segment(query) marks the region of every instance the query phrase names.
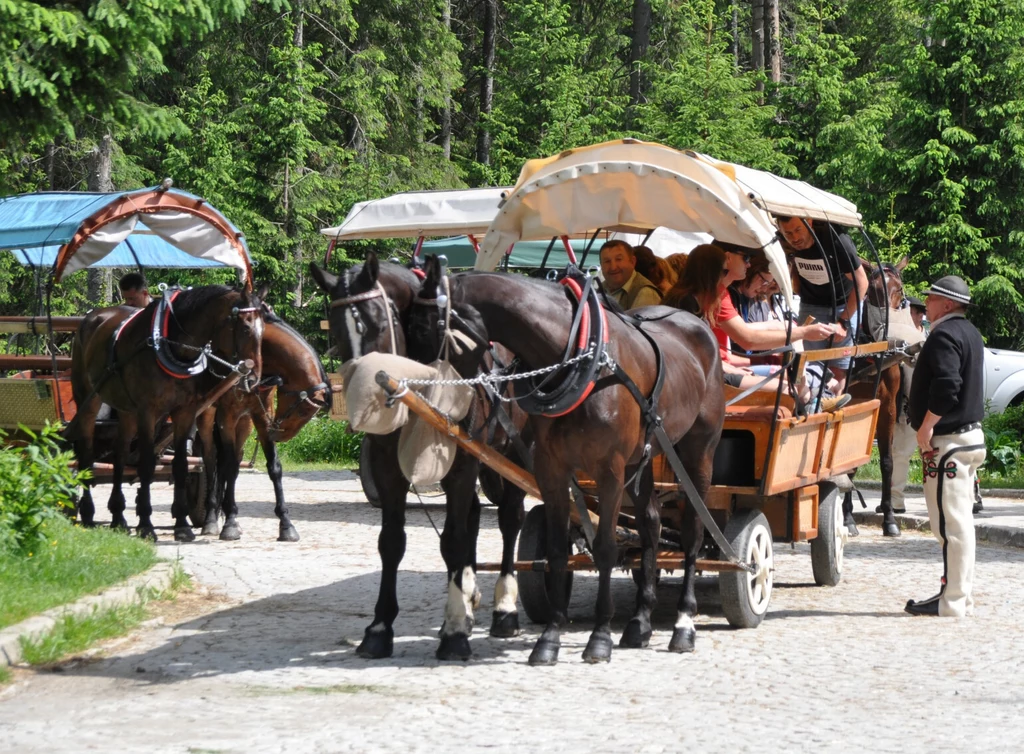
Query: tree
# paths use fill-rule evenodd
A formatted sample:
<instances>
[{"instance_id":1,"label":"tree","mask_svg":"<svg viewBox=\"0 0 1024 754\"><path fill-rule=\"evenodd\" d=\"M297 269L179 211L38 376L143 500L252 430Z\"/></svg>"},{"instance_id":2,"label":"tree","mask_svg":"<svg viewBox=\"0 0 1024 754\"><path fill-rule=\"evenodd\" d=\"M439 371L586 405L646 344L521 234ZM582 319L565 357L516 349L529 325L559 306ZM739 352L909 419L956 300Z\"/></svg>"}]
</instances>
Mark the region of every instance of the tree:
<instances>
[{"instance_id":1,"label":"tree","mask_svg":"<svg viewBox=\"0 0 1024 754\"><path fill-rule=\"evenodd\" d=\"M1020 342L1024 305L1024 198L1020 190L1024 170L1024 3L1019 0L945 0L920 4L920 16L925 19L921 39L904 62L899 80L902 102L892 129L893 148L889 154L888 177L897 194L896 214L913 222L917 230L914 248L928 257L931 278L954 272L977 284L976 295L983 307L980 318L994 343Z\"/></svg>"}]
</instances>

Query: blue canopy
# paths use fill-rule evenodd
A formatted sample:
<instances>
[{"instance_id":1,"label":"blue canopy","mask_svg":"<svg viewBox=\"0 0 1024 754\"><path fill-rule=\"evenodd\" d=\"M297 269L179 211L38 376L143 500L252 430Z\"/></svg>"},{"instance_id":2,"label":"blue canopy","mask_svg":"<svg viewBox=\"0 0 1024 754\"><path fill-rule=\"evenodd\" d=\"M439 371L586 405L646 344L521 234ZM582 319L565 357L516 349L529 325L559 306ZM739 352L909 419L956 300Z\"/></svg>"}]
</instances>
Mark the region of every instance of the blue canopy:
<instances>
[{"instance_id":1,"label":"blue canopy","mask_svg":"<svg viewBox=\"0 0 1024 754\"><path fill-rule=\"evenodd\" d=\"M473 245L465 235L426 241L422 245L421 254L442 254L447 257L449 266L455 268L463 267L472 268L477 260ZM509 267L532 268L540 268L550 241L523 241L514 245L509 261ZM563 268L569 261L561 240L556 239L545 264L547 268ZM597 239L591 247L586 260L587 265L599 265L598 251L602 244L602 239ZM578 261L581 260L589 239L569 239Z\"/></svg>"},{"instance_id":2,"label":"blue canopy","mask_svg":"<svg viewBox=\"0 0 1024 754\"><path fill-rule=\"evenodd\" d=\"M201 198L169 187L169 182L165 187L106 193L86 192L43 192L0 198L0 250L11 250L21 264L53 268L55 278L88 266L116 267L189 268L229 266L244 270L251 280L249 255L243 234L220 213Z\"/></svg>"}]
</instances>

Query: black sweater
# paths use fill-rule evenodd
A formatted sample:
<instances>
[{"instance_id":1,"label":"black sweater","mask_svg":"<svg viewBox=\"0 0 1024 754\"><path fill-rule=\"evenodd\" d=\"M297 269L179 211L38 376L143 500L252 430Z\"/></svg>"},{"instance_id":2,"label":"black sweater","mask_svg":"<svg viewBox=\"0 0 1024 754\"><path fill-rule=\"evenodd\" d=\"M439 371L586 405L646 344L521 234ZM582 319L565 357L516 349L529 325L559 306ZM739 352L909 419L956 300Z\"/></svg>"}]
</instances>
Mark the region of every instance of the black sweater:
<instances>
[{"instance_id":1,"label":"black sweater","mask_svg":"<svg viewBox=\"0 0 1024 754\"><path fill-rule=\"evenodd\" d=\"M912 428L919 429L928 410L942 418L933 430L936 435L948 434L959 427L982 420L984 412L984 345L979 331L964 317L954 315L942 321L930 332L917 362L910 391L909 414Z\"/></svg>"}]
</instances>

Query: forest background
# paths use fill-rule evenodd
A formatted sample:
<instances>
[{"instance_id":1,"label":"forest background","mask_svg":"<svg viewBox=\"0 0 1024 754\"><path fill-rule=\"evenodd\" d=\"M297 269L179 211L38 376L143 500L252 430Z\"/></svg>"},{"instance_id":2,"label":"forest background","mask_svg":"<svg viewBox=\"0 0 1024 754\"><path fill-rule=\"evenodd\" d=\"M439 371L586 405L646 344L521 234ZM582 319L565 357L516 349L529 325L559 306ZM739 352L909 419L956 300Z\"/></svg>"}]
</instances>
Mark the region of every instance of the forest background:
<instances>
[{"instance_id":1,"label":"forest background","mask_svg":"<svg viewBox=\"0 0 1024 754\"><path fill-rule=\"evenodd\" d=\"M949 273L961 274L973 285L979 308L971 315L992 346L1024 347L1024 0L406 0L84 0L61 2L0 1L0 195L39 190L113 190L155 185L169 175L178 187L206 198L246 233L259 278L272 284L274 308L316 342L325 303L304 273L309 260L322 260L326 245L318 229L339 222L354 202L410 189L513 184L524 161L576 146L632 135L805 180L855 201L884 259L909 255L911 288ZM38 281L9 254L0 254L0 314L27 314L39 308ZM89 271L60 284L53 313L78 313L110 297L110 273ZM210 283L228 273L165 273L159 279ZM363 257L369 242L337 250L332 267Z\"/></svg>"}]
</instances>

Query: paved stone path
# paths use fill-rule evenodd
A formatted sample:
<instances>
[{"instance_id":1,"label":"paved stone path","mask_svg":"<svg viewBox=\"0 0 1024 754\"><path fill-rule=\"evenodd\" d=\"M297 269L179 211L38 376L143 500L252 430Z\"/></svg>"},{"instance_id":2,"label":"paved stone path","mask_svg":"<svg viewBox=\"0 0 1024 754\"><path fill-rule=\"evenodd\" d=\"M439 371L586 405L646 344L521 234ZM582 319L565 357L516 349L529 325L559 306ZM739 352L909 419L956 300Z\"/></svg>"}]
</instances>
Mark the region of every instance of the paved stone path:
<instances>
[{"instance_id":1,"label":"paved stone path","mask_svg":"<svg viewBox=\"0 0 1024 754\"><path fill-rule=\"evenodd\" d=\"M702 582L697 652L683 657L666 652L679 586L665 578L651 650L616 650L609 666L580 663L596 589L594 577L577 573L571 608L573 625L564 638L561 663L550 669L525 665L538 628L524 621L524 635L497 641L486 636L494 575L479 575L484 596L473 641L476 658L467 664L440 664L434 658L446 584L436 536L423 510L409 511L409 546L400 580L396 651L390 660L371 662L357 658L353 651L372 613L377 587L376 522L379 514L364 502L351 473L288 475L286 485L301 543L277 543L270 485L262 474L241 477L242 542L203 541L178 547L162 529L161 554L180 559L201 586L221 599L183 598L182 613L107 646L104 657L68 665L61 671L19 671L16 684L0 693L0 750L14 752L261 752L606 751L611 752L918 751L1018 751L1024 738L1024 683L1022 550L979 548L975 618L963 621L913 618L901 612L906 599L932 595L942 568L933 538L911 531L898 540L884 540L873 527L848 544L844 582L834 589L813 586L807 545L777 547L776 587L769 614L758 630L732 631L715 604L714 579ZM494 508L485 508L480 556L497 559L499 536ZM622 573L615 580L620 629L632 603L632 581ZM156 521L169 524L167 488L161 488ZM432 499L428 509L440 527L444 509Z\"/></svg>"}]
</instances>

